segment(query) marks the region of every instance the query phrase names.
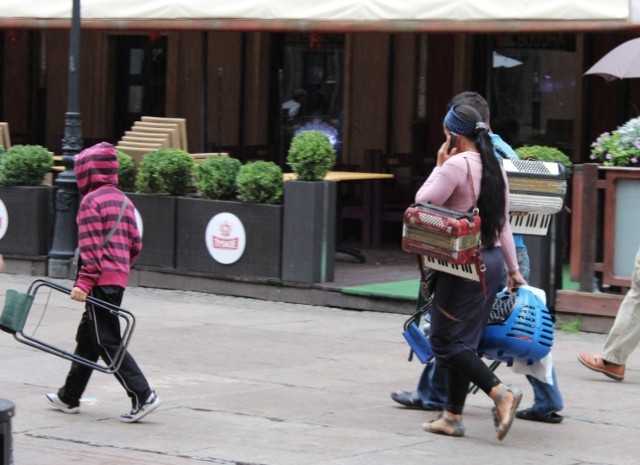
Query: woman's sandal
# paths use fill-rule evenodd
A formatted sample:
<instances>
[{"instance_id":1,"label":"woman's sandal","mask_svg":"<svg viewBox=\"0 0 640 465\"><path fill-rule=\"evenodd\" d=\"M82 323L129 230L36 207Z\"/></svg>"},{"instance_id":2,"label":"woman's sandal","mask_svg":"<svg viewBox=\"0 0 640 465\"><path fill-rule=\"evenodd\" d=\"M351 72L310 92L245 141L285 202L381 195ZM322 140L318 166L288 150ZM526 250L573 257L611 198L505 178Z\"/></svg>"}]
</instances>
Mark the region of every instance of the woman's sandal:
<instances>
[{"instance_id":1,"label":"woman's sandal","mask_svg":"<svg viewBox=\"0 0 640 465\"><path fill-rule=\"evenodd\" d=\"M494 414L494 423L496 424L498 440L503 440L509 431L515 417L515 413L522 399L523 395L519 388L506 386L501 389L501 390L494 401L495 406L496 406ZM509 410L509 416L505 419L499 417L498 408L504 398L508 393L512 394L514 398L513 402Z\"/></svg>"},{"instance_id":2,"label":"woman's sandal","mask_svg":"<svg viewBox=\"0 0 640 465\"><path fill-rule=\"evenodd\" d=\"M444 416L445 415L441 415L436 419L431 422L427 423L423 423L422 427L424 431L432 433L456 437L460 437L464 436L465 429L461 421L456 419L450 419ZM453 428L452 432L445 430L435 428L431 425L441 419L445 424Z\"/></svg>"}]
</instances>

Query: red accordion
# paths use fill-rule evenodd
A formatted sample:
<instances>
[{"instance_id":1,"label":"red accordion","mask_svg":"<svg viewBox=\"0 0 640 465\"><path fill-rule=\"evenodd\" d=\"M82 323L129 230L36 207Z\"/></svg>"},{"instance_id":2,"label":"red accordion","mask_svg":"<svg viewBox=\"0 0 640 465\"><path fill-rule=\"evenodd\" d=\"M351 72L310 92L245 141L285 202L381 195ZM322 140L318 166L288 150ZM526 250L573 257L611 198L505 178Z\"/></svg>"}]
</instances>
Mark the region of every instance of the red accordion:
<instances>
[{"instance_id":1,"label":"red accordion","mask_svg":"<svg viewBox=\"0 0 640 465\"><path fill-rule=\"evenodd\" d=\"M453 274L480 281L483 268L480 252L481 222L478 214L457 211L429 204L414 204L405 211L403 225L402 247L404 251L423 255L424 266Z\"/></svg>"}]
</instances>

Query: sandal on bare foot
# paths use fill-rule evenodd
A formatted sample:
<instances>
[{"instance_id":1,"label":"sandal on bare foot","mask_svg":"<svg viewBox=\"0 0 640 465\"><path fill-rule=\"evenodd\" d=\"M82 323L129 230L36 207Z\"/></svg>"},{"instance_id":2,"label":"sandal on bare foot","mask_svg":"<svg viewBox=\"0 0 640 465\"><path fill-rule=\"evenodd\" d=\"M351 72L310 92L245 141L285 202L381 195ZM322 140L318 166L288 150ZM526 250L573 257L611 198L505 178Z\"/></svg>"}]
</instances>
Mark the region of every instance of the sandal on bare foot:
<instances>
[{"instance_id":1,"label":"sandal on bare foot","mask_svg":"<svg viewBox=\"0 0 640 465\"><path fill-rule=\"evenodd\" d=\"M432 433L456 437L460 437L464 436L465 429L461 421L456 419L450 419L442 415L435 420L431 422L427 423L423 423L422 427L424 431ZM451 427L452 431L447 430L443 429L435 428L434 424L441 420L447 425Z\"/></svg>"},{"instance_id":2,"label":"sandal on bare foot","mask_svg":"<svg viewBox=\"0 0 640 465\"><path fill-rule=\"evenodd\" d=\"M515 417L515 413L522 399L523 395L519 388L506 386L501 389L501 390L494 401L496 408L494 420L497 424L497 439L502 441L509 431ZM499 410L499 406L508 393L512 394L514 399L509 409L508 417L500 417Z\"/></svg>"}]
</instances>

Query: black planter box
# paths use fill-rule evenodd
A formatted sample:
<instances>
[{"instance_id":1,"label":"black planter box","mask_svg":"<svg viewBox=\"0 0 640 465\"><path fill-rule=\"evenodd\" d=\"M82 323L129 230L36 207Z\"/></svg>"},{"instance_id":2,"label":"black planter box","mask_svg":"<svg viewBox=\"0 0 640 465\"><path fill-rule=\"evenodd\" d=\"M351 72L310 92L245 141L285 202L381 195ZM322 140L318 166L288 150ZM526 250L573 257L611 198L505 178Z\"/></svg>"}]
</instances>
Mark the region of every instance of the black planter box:
<instances>
[{"instance_id":1,"label":"black planter box","mask_svg":"<svg viewBox=\"0 0 640 465\"><path fill-rule=\"evenodd\" d=\"M282 280L287 282L310 283L334 281L336 219L336 183L325 181L314 182L293 180L285 182L284 193Z\"/></svg>"},{"instance_id":2,"label":"black planter box","mask_svg":"<svg viewBox=\"0 0 640 465\"><path fill-rule=\"evenodd\" d=\"M183 197L178 199L177 212L177 242L176 267L178 271L188 273L192 272L243 278L255 277L280 280L282 240L282 205L257 204L232 201L223 201ZM240 221L244 229L246 239L244 251L236 261L226 264L216 260L209 251L213 240L212 234L207 234L207 228L214 216L221 213L231 213ZM233 244L237 237L233 231L228 239Z\"/></svg>"},{"instance_id":3,"label":"black planter box","mask_svg":"<svg viewBox=\"0 0 640 465\"><path fill-rule=\"evenodd\" d=\"M143 235L142 240L143 244L142 251L136 262L136 265L175 269L176 265L176 215L177 197L173 196L146 194L127 193L128 197L132 200L142 220L143 228Z\"/></svg>"},{"instance_id":4,"label":"black planter box","mask_svg":"<svg viewBox=\"0 0 640 465\"><path fill-rule=\"evenodd\" d=\"M0 253L10 256L19 255L32 257L37 256L48 255L51 245L55 212L54 206L55 188L50 186L0 186L0 199L4 205L8 216L2 218L2 222L8 222L0 227L0 231L7 229L0 241Z\"/></svg>"}]
</instances>

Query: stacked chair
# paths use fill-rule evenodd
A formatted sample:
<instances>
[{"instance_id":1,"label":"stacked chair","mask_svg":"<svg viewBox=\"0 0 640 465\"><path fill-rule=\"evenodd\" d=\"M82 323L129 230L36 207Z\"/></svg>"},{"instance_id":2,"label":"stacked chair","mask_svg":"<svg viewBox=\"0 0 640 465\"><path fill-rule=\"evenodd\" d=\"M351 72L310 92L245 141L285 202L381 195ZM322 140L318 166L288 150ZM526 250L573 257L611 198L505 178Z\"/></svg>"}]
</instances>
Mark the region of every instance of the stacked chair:
<instances>
[{"instance_id":1,"label":"stacked chair","mask_svg":"<svg viewBox=\"0 0 640 465\"><path fill-rule=\"evenodd\" d=\"M0 146L4 147L5 151L11 148L11 142L10 137L9 124L5 122L0 122Z\"/></svg>"},{"instance_id":2,"label":"stacked chair","mask_svg":"<svg viewBox=\"0 0 640 465\"><path fill-rule=\"evenodd\" d=\"M177 148L188 152L187 143L186 119L182 118L170 118L143 116L140 121L136 121L130 130L125 132L121 140L117 143L116 148L132 156L137 167L143 156L150 152L163 148Z\"/></svg>"}]
</instances>

